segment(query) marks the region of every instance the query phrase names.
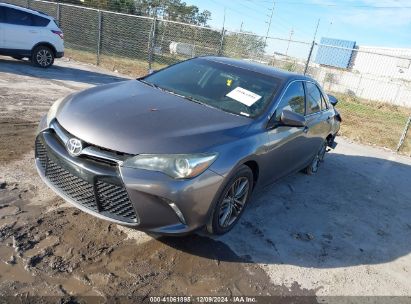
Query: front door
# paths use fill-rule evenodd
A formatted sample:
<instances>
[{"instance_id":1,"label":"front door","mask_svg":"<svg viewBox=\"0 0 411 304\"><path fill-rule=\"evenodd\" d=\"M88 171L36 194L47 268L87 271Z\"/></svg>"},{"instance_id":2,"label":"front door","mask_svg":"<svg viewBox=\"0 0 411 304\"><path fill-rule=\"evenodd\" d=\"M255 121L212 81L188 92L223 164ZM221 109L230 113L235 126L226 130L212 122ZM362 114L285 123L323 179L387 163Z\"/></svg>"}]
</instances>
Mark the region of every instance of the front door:
<instances>
[{"instance_id":1,"label":"front door","mask_svg":"<svg viewBox=\"0 0 411 304\"><path fill-rule=\"evenodd\" d=\"M307 161L307 152L305 148L307 145L307 139L306 135L307 129L303 127L297 127L281 126L280 121L281 114L283 110L288 110L303 115L305 114L305 97L303 81L295 81L290 84L286 90L274 114L274 120L280 124L272 129L267 131L268 141L266 147L266 151L263 164L266 168L265 172L266 176L265 180L272 182L301 168Z\"/></svg>"}]
</instances>

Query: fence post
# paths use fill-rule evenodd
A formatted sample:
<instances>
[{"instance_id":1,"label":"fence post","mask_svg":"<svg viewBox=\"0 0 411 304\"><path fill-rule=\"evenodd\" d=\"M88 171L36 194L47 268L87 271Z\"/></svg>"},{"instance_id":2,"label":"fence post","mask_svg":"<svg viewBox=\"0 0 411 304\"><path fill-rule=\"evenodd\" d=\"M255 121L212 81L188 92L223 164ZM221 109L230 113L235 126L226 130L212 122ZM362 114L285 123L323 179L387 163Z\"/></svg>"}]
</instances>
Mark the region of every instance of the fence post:
<instances>
[{"instance_id":1,"label":"fence post","mask_svg":"<svg viewBox=\"0 0 411 304\"><path fill-rule=\"evenodd\" d=\"M219 48L218 53L219 56L223 55L224 39L225 34L225 30L223 26L221 34L220 44Z\"/></svg>"},{"instance_id":2,"label":"fence post","mask_svg":"<svg viewBox=\"0 0 411 304\"><path fill-rule=\"evenodd\" d=\"M30 0L27 0L27 2L26 7L29 8L30 8Z\"/></svg>"},{"instance_id":3,"label":"fence post","mask_svg":"<svg viewBox=\"0 0 411 304\"><path fill-rule=\"evenodd\" d=\"M404 129L398 144L396 150L398 152L403 144L405 140L407 133L411 123L411 115L410 115Z\"/></svg>"},{"instance_id":4,"label":"fence post","mask_svg":"<svg viewBox=\"0 0 411 304\"><path fill-rule=\"evenodd\" d=\"M100 64L100 60L101 44L102 26L102 14L101 10L98 10L98 29L97 46L96 63L98 65Z\"/></svg>"},{"instance_id":5,"label":"fence post","mask_svg":"<svg viewBox=\"0 0 411 304\"><path fill-rule=\"evenodd\" d=\"M57 3L56 19L58 24L60 25L58 26L61 26L60 22L61 14L60 7L60 3Z\"/></svg>"},{"instance_id":6,"label":"fence post","mask_svg":"<svg viewBox=\"0 0 411 304\"><path fill-rule=\"evenodd\" d=\"M315 45L315 41L313 41L310 49L308 57L306 63L304 71L304 74L305 76L308 70L309 65L311 58L313 50Z\"/></svg>"},{"instance_id":7,"label":"fence post","mask_svg":"<svg viewBox=\"0 0 411 304\"><path fill-rule=\"evenodd\" d=\"M148 51L148 72L151 72L152 68L153 57L155 42L155 36L157 19L155 14L155 16L153 19L153 21L149 36Z\"/></svg>"}]
</instances>

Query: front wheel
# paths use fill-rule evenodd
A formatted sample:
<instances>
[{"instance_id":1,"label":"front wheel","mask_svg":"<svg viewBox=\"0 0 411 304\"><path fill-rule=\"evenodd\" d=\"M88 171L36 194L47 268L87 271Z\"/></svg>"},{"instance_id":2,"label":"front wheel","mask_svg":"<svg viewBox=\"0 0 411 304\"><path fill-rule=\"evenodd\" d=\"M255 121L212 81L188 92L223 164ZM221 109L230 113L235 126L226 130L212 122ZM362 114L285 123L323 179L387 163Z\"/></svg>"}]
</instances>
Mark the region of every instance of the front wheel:
<instances>
[{"instance_id":1,"label":"front wheel","mask_svg":"<svg viewBox=\"0 0 411 304\"><path fill-rule=\"evenodd\" d=\"M327 147L327 141L324 141L316 154L312 161L303 171L305 173L309 175L313 175L313 174L317 173L320 163L322 163L324 160L325 155Z\"/></svg>"},{"instance_id":2,"label":"front wheel","mask_svg":"<svg viewBox=\"0 0 411 304\"><path fill-rule=\"evenodd\" d=\"M54 62L54 54L52 50L49 47L45 46L39 46L34 49L34 50L32 54L32 58L31 59L33 64L40 67L45 68L47 68L51 66Z\"/></svg>"},{"instance_id":3,"label":"front wheel","mask_svg":"<svg viewBox=\"0 0 411 304\"><path fill-rule=\"evenodd\" d=\"M230 179L227 183L218 201L215 205L210 221L207 226L208 233L219 235L226 233L231 230L238 221L244 210L250 198L253 185L253 174L249 166L243 165L237 171Z\"/></svg>"}]
</instances>

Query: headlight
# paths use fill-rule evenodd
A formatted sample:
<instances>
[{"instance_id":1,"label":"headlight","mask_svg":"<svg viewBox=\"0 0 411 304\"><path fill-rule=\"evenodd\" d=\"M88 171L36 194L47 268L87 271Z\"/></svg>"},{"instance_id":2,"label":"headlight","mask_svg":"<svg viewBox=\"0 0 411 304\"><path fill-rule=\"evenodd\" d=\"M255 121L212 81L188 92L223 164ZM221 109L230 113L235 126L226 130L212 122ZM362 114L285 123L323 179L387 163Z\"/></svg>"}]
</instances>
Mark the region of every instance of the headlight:
<instances>
[{"instance_id":1,"label":"headlight","mask_svg":"<svg viewBox=\"0 0 411 304\"><path fill-rule=\"evenodd\" d=\"M123 164L124 167L129 167L162 172L174 178L179 179L196 177L202 173L213 163L217 156L216 152L208 154L178 154L156 155L138 155L127 160Z\"/></svg>"}]
</instances>

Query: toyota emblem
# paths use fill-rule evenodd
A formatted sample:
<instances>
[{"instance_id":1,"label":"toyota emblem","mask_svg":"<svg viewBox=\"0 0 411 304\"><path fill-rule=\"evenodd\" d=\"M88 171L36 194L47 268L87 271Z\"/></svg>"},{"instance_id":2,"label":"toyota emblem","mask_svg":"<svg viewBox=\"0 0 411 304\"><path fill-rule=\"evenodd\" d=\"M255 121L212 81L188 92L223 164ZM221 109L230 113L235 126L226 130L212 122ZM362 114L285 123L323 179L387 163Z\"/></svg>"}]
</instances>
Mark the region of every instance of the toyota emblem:
<instances>
[{"instance_id":1,"label":"toyota emblem","mask_svg":"<svg viewBox=\"0 0 411 304\"><path fill-rule=\"evenodd\" d=\"M82 150L82 144L80 140L76 138L70 138L66 145L67 150L71 156L77 156L81 154Z\"/></svg>"}]
</instances>

